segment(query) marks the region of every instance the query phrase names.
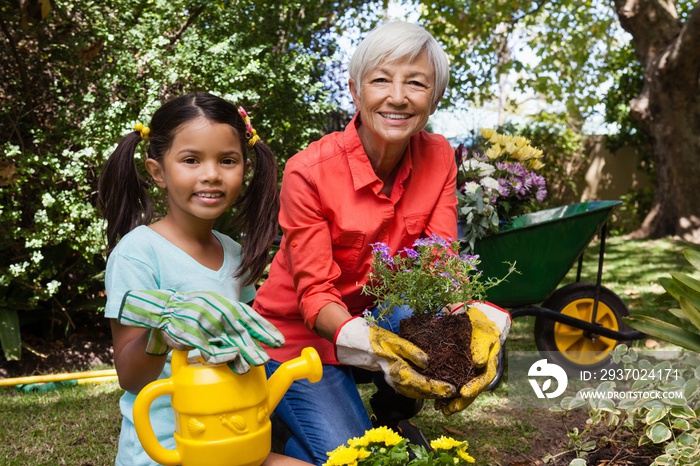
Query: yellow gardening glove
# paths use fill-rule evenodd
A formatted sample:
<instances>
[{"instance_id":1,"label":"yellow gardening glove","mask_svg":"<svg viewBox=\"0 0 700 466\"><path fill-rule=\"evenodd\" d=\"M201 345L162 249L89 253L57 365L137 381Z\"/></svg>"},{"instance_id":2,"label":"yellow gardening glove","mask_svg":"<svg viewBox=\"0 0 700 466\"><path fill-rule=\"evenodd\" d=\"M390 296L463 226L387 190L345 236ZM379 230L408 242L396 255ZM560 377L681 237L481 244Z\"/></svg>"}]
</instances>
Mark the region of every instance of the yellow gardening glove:
<instances>
[{"instance_id":1,"label":"yellow gardening glove","mask_svg":"<svg viewBox=\"0 0 700 466\"><path fill-rule=\"evenodd\" d=\"M468 315L472 326L472 338L470 346L474 367L483 372L460 388L459 397L449 400L436 400L435 405L436 409L440 410L446 415L451 415L464 409L470 405L478 395L486 389L494 379L497 373L500 350L510 328L510 317L507 312L489 303L481 302L469 303Z\"/></svg>"},{"instance_id":2,"label":"yellow gardening glove","mask_svg":"<svg viewBox=\"0 0 700 466\"><path fill-rule=\"evenodd\" d=\"M412 398L450 398L455 396L457 392L456 387L449 383L425 377L415 370L410 364L422 370L428 366L428 359L427 354L410 342L391 332L370 324L360 317L356 317L345 322L338 331L335 338L336 356L339 362L371 371L383 371L386 382L398 392Z\"/></svg>"}]
</instances>

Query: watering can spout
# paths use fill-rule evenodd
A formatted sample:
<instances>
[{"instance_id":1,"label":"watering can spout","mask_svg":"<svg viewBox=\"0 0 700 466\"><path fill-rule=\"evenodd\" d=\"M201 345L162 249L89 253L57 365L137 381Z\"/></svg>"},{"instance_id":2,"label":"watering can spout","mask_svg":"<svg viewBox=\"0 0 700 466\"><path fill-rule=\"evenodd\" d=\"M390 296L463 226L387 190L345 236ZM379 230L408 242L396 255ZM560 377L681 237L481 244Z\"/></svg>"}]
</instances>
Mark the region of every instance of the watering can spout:
<instances>
[{"instance_id":1,"label":"watering can spout","mask_svg":"<svg viewBox=\"0 0 700 466\"><path fill-rule=\"evenodd\" d=\"M311 347L305 347L300 356L282 364L269 379L268 384L269 389L268 406L269 412L273 411L293 382L306 377L312 383L316 383L321 379L323 371L321 360L316 350Z\"/></svg>"}]
</instances>

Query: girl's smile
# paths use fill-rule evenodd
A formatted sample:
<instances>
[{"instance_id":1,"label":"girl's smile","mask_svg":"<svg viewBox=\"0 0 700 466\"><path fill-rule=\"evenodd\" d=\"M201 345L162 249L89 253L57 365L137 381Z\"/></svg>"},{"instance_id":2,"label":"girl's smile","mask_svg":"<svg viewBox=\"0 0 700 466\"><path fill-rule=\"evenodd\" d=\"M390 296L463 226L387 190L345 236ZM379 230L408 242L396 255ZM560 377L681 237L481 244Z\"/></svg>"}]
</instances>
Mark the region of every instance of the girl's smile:
<instances>
[{"instance_id":1,"label":"girl's smile","mask_svg":"<svg viewBox=\"0 0 700 466\"><path fill-rule=\"evenodd\" d=\"M229 125L211 122L204 117L200 117L185 124L176 134L170 148L163 158L161 163L148 159L147 165L156 183L167 192L170 216L191 221L203 220L210 225L234 203L241 191L246 167L239 137Z\"/></svg>"}]
</instances>

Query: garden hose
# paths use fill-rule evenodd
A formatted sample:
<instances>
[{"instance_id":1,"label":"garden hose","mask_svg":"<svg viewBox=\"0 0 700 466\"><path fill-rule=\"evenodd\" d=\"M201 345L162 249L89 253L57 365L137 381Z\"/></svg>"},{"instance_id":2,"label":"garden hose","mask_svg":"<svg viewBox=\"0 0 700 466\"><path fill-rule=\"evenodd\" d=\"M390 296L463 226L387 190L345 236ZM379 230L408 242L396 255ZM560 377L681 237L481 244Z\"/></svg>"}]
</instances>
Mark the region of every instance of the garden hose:
<instances>
[{"instance_id":1,"label":"garden hose","mask_svg":"<svg viewBox=\"0 0 700 466\"><path fill-rule=\"evenodd\" d=\"M15 386L20 389L27 392L37 390L43 391L81 384L90 383L99 383L117 380L117 374L115 369L110 369L106 370L98 370L86 372L62 373L0 379L0 387L7 386Z\"/></svg>"}]
</instances>

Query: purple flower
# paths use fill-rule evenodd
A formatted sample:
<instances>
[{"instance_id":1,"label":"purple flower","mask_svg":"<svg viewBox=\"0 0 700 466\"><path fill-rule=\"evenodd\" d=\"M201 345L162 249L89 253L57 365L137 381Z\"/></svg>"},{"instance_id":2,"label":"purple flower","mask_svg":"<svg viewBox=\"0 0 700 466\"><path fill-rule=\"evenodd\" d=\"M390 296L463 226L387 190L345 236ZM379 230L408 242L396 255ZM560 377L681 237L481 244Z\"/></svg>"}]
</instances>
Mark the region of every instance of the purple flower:
<instances>
[{"instance_id":1,"label":"purple flower","mask_svg":"<svg viewBox=\"0 0 700 466\"><path fill-rule=\"evenodd\" d=\"M542 202L545 198L547 194L547 192L546 188L542 187L543 188L538 188L536 194L536 198L538 202Z\"/></svg>"},{"instance_id":2,"label":"purple flower","mask_svg":"<svg viewBox=\"0 0 700 466\"><path fill-rule=\"evenodd\" d=\"M508 197L511 193L511 189L509 181L505 178L500 178L498 179L499 187L499 195L503 197Z\"/></svg>"},{"instance_id":3,"label":"purple flower","mask_svg":"<svg viewBox=\"0 0 700 466\"><path fill-rule=\"evenodd\" d=\"M433 247L448 248L450 247L450 244L443 238L437 235L431 235L430 237L424 238L420 238L414 241L413 247L416 248L423 246Z\"/></svg>"},{"instance_id":4,"label":"purple flower","mask_svg":"<svg viewBox=\"0 0 700 466\"><path fill-rule=\"evenodd\" d=\"M512 182L512 187L516 195L520 198L521 198L527 194L527 190L521 178L513 178L511 182Z\"/></svg>"},{"instance_id":5,"label":"purple flower","mask_svg":"<svg viewBox=\"0 0 700 466\"><path fill-rule=\"evenodd\" d=\"M464 263L468 264L471 268L476 269L476 265L480 262L480 258L479 255L475 255L463 254L460 256L460 260Z\"/></svg>"},{"instance_id":6,"label":"purple flower","mask_svg":"<svg viewBox=\"0 0 700 466\"><path fill-rule=\"evenodd\" d=\"M394 265L394 261L391 255L391 249L384 242L380 242L370 244L371 248L372 246L374 256L377 257L377 256L381 258L382 262L392 266Z\"/></svg>"}]
</instances>

